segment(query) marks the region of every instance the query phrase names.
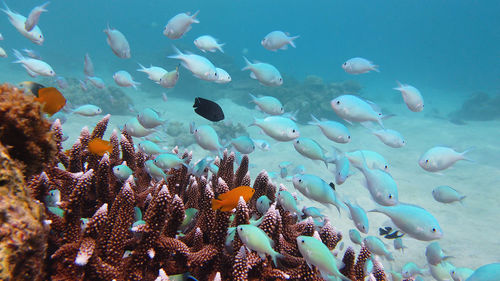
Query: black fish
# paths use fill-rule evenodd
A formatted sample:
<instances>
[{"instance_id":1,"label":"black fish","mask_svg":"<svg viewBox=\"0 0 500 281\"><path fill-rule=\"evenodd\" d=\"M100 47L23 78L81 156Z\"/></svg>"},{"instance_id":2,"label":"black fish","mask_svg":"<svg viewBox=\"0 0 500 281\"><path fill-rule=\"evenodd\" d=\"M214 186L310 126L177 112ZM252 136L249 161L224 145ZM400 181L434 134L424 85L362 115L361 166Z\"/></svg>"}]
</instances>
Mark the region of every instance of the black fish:
<instances>
[{"instance_id":1,"label":"black fish","mask_svg":"<svg viewBox=\"0 0 500 281\"><path fill-rule=\"evenodd\" d=\"M389 239L395 239L404 236L404 233L403 233L400 235L398 235L398 232L400 231L397 230L392 233L392 228L390 227L387 227L383 228L379 228L379 235L384 236L384 238Z\"/></svg>"},{"instance_id":2,"label":"black fish","mask_svg":"<svg viewBox=\"0 0 500 281\"><path fill-rule=\"evenodd\" d=\"M398 235L398 231L397 230L393 233L388 235L383 236L387 239L394 239L399 238L405 235L404 234L403 232L401 235Z\"/></svg>"},{"instance_id":3,"label":"black fish","mask_svg":"<svg viewBox=\"0 0 500 281\"><path fill-rule=\"evenodd\" d=\"M384 228L379 228L379 235L382 235L380 236L388 234L392 231L392 228L388 226Z\"/></svg>"},{"instance_id":4,"label":"black fish","mask_svg":"<svg viewBox=\"0 0 500 281\"><path fill-rule=\"evenodd\" d=\"M333 190L336 190L335 186L333 182L330 182L329 184L330 188L331 186Z\"/></svg>"},{"instance_id":5,"label":"black fish","mask_svg":"<svg viewBox=\"0 0 500 281\"><path fill-rule=\"evenodd\" d=\"M225 117L221 107L216 103L212 101L200 97L196 97L194 103L193 108L195 108L195 112L199 115L211 121L215 122L223 120L224 118Z\"/></svg>"}]
</instances>

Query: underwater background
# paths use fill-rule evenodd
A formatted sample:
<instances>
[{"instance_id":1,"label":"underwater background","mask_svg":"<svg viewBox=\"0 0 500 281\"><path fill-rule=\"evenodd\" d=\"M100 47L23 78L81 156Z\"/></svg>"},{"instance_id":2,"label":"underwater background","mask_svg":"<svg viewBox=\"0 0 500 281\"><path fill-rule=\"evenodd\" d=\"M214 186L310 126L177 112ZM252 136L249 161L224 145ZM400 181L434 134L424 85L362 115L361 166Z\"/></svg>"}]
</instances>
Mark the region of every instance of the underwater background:
<instances>
[{"instance_id":1,"label":"underwater background","mask_svg":"<svg viewBox=\"0 0 500 281\"><path fill-rule=\"evenodd\" d=\"M104 114L111 113L110 128L122 129L125 122L146 108L154 108L168 121L160 130L161 145L169 150L175 146L193 151L193 160L216 155L201 148L189 131L189 123L215 126L223 145L242 134L271 143L270 151L256 150L249 155L251 180L262 170L280 173L279 163L290 161L295 166L304 165L307 173L318 175L330 183L335 175L320 162L308 159L296 152L291 142L276 142L251 125L254 117L265 118L265 114L255 109L248 94L272 96L282 101L286 112L297 112L297 122L302 136L314 139L330 154L335 148L345 152L363 149L377 151L390 162L389 171L398 184L400 201L418 205L429 211L438 219L445 234L439 241L454 266L476 269L482 265L500 261L499 221L500 203L500 35L500 1L397 1L220 1L60 1L54 0L40 18L39 25L45 37L43 46L35 45L13 28L4 13L0 14L0 32L4 38L0 44L9 56L0 60L0 83L16 84L28 80L51 86L58 86L53 77L30 77L20 65L14 63L13 49L32 48L69 83L69 88L61 90L72 108L89 103L101 106ZM344 94L354 94L378 103L383 111L395 115L384 121L385 127L398 130L408 143L402 148L392 148L383 144L362 125L343 123L350 129L352 140L347 144L333 143L324 137L316 126L308 125L311 113L317 117L343 122L330 107L330 100ZM174 89L166 89L149 80L145 74L137 71L138 64L160 66L170 71L180 62L166 57L175 54L173 46L208 58L231 75L232 81L227 84L216 84L193 77L187 69L180 67L180 79ZM425 172L417 163L420 156L430 148L438 145L450 147L459 152L471 149L466 156L473 161L461 161L440 174ZM383 239L394 253L395 262L384 262L386 268L398 271L410 260L422 266L426 263L425 248L429 243L405 237L406 250L402 253L393 249L391 240ZM250 78L248 71L240 71L246 65L242 56L274 65L283 76L283 86L267 87ZM354 169L346 183L335 188L341 197L357 201L367 212L376 206L363 184L363 174ZM176 41L161 34L169 19L179 13L198 11L199 23ZM343 233L345 245L361 248L349 240L348 230L355 227L343 209L341 217L334 208L325 208L299 193L298 206L320 206L334 226ZM103 116L86 117L64 112L63 132L69 137L62 145L68 150L79 137L82 127L95 125ZM120 59L111 52L103 32L108 24L122 32L130 42L131 59ZM215 101L223 108L226 120L214 124L193 112L193 99L198 96ZM272 30L281 30L300 37L294 41L297 47L275 52L267 50L259 43ZM107 90L83 92L78 86L78 79L84 80L83 62L86 52L91 56L97 76L103 79ZM419 88L425 101L423 112L410 112L396 88L396 80ZM366 58L378 65L380 71L356 75L346 73L341 65L353 56ZM461 203L443 204L434 200L430 192L439 185L449 185L467 196ZM224 52L203 53L192 43L197 37L208 33L224 44ZM139 84L138 89L117 87L112 74L119 70L127 70ZM17 1L5 1L10 9L27 16L32 8L43 3L29 0ZM377 229L386 223L387 216L368 212L371 227L369 234L380 237ZM291 191L295 191L292 182L278 175L272 180L277 184L282 183ZM104 137L109 139L110 129Z\"/></svg>"}]
</instances>

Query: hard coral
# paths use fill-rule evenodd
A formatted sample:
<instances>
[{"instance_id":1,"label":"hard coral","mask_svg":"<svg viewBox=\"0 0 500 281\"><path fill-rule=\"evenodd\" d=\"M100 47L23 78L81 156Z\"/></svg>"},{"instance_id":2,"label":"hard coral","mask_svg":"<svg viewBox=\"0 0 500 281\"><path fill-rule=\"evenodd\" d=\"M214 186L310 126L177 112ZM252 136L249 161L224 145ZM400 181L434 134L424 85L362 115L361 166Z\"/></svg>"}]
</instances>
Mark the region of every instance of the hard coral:
<instances>
[{"instance_id":1,"label":"hard coral","mask_svg":"<svg viewBox=\"0 0 500 281\"><path fill-rule=\"evenodd\" d=\"M7 148L9 155L23 167L24 174L26 178L34 174L40 173L46 164L50 163L57 151L52 132L50 130L51 124L42 116L40 104L34 101L34 97L26 95L19 89L9 84L2 84L0 88L0 142Z\"/></svg>"}]
</instances>

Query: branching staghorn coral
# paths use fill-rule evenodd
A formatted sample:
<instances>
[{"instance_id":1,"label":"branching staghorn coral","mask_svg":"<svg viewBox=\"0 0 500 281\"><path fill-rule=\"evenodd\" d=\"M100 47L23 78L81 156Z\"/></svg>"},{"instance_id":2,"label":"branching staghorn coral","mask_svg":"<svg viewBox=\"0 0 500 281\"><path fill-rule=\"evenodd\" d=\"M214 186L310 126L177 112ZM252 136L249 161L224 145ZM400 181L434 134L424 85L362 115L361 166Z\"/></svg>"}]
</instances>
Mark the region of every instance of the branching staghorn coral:
<instances>
[{"instance_id":1,"label":"branching staghorn coral","mask_svg":"<svg viewBox=\"0 0 500 281\"><path fill-rule=\"evenodd\" d=\"M62 216L55 214L46 203L45 214L51 222L46 264L48 277L53 280L164 280L166 276L188 272L199 280L213 280L216 275L223 280L322 280L320 273L315 267L309 267L297 249L296 238L301 235L317 235L332 251L343 237L328 221L320 228L310 219L300 220L276 204L276 187L270 180L266 171L260 172L252 184L248 170L249 160L245 155L235 172L235 154L225 151L222 159L217 158L214 162L219 168L216 176L206 169L202 175L196 177L183 165L167 171L168 179L159 181L151 178L145 170L144 164L150 157L135 151L133 139L124 132L113 131L110 139L113 149L112 153L98 157L88 152L87 146L91 137L101 137L106 129L110 116L106 116L91 132L85 127L69 152L69 156L57 152L58 161L65 169L58 167L55 163L31 178L28 185L35 199L42 201L51 190L60 190L61 202L58 206L65 212ZM279 260L278 265L274 265L270 257L262 258L255 252L247 249L236 233L231 241L226 239L232 227L253 222L251 216L262 219L259 226L273 241L274 249L284 255ZM226 212L212 209L211 200L217 196L241 185L249 185L255 189L255 195L247 202L240 199L234 211ZM363 247L357 259L353 250L349 247L344 256L345 267L341 271L352 280L364 280L364 264L371 254ZM125 160L134 173L123 183L113 175L112 168ZM265 214L260 215L256 209L255 202L260 195L266 195L274 202ZM187 226L180 229L188 208L196 208L198 212ZM52 127L60 148L60 124L56 121ZM173 149L189 165L192 155L187 151L182 153ZM377 280L385 280L385 276L380 268L381 273L376 276ZM142 218L137 217L138 210L143 214Z\"/></svg>"}]
</instances>

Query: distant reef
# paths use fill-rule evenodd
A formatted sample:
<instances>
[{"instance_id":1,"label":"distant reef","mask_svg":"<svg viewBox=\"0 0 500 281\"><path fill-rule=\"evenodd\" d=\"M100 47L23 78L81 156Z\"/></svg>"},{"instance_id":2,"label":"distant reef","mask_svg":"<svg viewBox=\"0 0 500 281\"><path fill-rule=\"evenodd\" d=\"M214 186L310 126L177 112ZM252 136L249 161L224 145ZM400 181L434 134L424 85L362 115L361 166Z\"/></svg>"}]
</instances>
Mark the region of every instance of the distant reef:
<instances>
[{"instance_id":1,"label":"distant reef","mask_svg":"<svg viewBox=\"0 0 500 281\"><path fill-rule=\"evenodd\" d=\"M477 92L472 95L469 99L465 100L461 108L449 114L450 120L455 123L461 124L465 121L486 121L498 119L500 118L500 94L494 95L490 95L483 92Z\"/></svg>"}]
</instances>

